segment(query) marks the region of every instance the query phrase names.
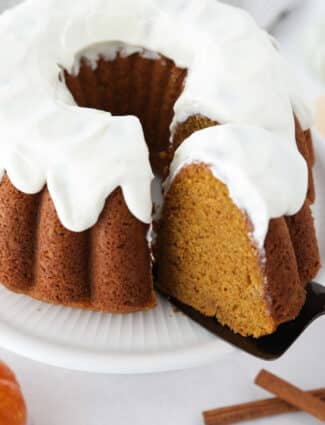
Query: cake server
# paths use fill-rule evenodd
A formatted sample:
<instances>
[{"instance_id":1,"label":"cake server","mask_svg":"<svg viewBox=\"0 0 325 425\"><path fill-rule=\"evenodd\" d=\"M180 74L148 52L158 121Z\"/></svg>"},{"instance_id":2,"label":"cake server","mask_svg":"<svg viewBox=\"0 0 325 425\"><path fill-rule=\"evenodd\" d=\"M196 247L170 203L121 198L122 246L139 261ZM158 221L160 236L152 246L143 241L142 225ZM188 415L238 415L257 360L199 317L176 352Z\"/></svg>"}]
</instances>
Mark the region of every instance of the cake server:
<instances>
[{"instance_id":1,"label":"cake server","mask_svg":"<svg viewBox=\"0 0 325 425\"><path fill-rule=\"evenodd\" d=\"M307 287L307 294L306 301L298 317L294 320L280 325L274 333L257 339L252 337L244 337L231 331L228 327L220 324L216 318L206 316L175 299L168 297L169 301L181 311L205 328L217 336L236 347L259 358L266 360L275 360L282 356L294 343L312 322L321 316L325 314L325 287L315 282L310 282Z\"/></svg>"}]
</instances>

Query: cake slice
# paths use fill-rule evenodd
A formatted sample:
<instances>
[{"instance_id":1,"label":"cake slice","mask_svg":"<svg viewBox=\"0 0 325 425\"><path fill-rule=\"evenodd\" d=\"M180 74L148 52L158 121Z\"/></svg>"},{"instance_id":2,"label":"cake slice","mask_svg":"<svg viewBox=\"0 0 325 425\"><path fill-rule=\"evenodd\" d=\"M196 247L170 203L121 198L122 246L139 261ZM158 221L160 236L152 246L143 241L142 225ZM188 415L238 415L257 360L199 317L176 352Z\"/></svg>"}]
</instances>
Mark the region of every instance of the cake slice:
<instances>
[{"instance_id":1,"label":"cake slice","mask_svg":"<svg viewBox=\"0 0 325 425\"><path fill-rule=\"evenodd\" d=\"M261 226L265 210L270 211L275 200L264 198L263 185L253 179L248 181L239 179L242 168L249 168L249 161L261 161L263 170L263 158L254 157L254 148L249 158L250 142L242 131L237 134L243 136L241 152L241 140L237 138L236 128L229 128L228 139L232 145L229 151L223 147L218 150L218 137L224 138L225 130L203 117L193 117L177 129L174 140L175 157L171 165L170 175L165 184L166 191L157 231L155 251L158 275L157 285L162 292L192 307L207 316L216 317L219 321L241 335L259 337L274 332L281 323L294 319L299 313L305 301L305 286L316 274L320 266L319 253L310 206L310 194L314 195L312 179L312 162L307 157L305 165L301 162L301 172L310 176L306 189L306 200L301 209L289 216L276 217L267 221L265 235L257 235L255 226ZM305 147L305 137L302 130L296 132L298 149L307 155L308 151ZM265 163L265 178L262 171L258 179L265 180L272 186L272 176L266 168L273 169L274 164L269 164L267 159ZM222 164L230 159L238 166L228 177ZM286 196L286 191L273 194L276 201ZM244 205L256 205L256 211L246 211ZM288 152L288 163L293 152Z\"/></svg>"}]
</instances>

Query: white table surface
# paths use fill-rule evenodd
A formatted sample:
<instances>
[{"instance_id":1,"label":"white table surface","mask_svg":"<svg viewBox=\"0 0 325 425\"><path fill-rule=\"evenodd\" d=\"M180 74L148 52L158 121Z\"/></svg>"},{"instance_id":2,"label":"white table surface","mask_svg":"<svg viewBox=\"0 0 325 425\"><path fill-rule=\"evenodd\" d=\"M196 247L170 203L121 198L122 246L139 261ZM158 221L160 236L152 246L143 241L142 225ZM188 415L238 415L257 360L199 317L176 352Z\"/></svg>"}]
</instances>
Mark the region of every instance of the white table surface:
<instances>
[{"instance_id":1,"label":"white table surface","mask_svg":"<svg viewBox=\"0 0 325 425\"><path fill-rule=\"evenodd\" d=\"M262 367L271 370L303 388L313 388L325 386L325 316L313 324L283 358L274 362L264 362L237 351L222 360L210 365L190 370L148 375L100 375L76 372L60 369L34 362L0 349L0 357L14 369L22 386L27 402L30 415L30 425L124 425L131 423L135 425L202 425L201 411L209 408L247 401L268 396L265 392L255 387L252 382L256 374ZM294 12L276 28L275 33L282 43L283 49L295 67L311 99L321 94L325 94L325 86L315 80L303 62L302 52L302 43L306 30L321 16L325 17L325 0L305 0L303 8ZM302 413L298 413L254 422L258 424L278 425L317 424L318 421ZM11 1L0 0L0 8Z\"/></svg>"}]
</instances>

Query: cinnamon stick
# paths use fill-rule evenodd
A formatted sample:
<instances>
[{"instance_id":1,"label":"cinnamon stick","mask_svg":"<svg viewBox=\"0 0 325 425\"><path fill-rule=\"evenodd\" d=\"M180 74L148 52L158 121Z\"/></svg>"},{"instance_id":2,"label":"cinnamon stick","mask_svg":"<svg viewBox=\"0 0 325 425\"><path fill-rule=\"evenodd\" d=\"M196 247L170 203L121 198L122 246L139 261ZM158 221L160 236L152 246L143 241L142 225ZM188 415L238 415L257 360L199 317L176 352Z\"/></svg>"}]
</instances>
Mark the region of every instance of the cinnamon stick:
<instances>
[{"instance_id":1,"label":"cinnamon stick","mask_svg":"<svg viewBox=\"0 0 325 425\"><path fill-rule=\"evenodd\" d=\"M203 412L203 414L205 425L229 425L243 421L250 420L287 413L295 412L299 410L297 407L291 405L285 401L278 398L270 398L268 399L260 400L236 405L227 407L219 408ZM322 388L309 391L307 392L311 395L325 401L325 388Z\"/></svg>"},{"instance_id":2,"label":"cinnamon stick","mask_svg":"<svg viewBox=\"0 0 325 425\"><path fill-rule=\"evenodd\" d=\"M297 408L310 414L322 421L325 422L325 403L317 398L282 379L265 370L262 370L255 379L255 384L274 394Z\"/></svg>"}]
</instances>

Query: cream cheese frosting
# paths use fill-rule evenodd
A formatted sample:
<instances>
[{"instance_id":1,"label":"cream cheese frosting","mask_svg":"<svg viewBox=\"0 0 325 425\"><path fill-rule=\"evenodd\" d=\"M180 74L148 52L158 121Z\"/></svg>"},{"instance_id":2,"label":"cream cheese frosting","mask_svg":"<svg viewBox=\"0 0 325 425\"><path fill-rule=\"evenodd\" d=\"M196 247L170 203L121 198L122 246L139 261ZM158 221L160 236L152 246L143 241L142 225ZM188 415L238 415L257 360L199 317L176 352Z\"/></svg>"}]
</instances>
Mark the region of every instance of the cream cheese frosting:
<instances>
[{"instance_id":1,"label":"cream cheese frosting","mask_svg":"<svg viewBox=\"0 0 325 425\"><path fill-rule=\"evenodd\" d=\"M297 199L305 199L306 194L307 168L304 160L295 147L288 144L284 135L275 136L273 132L257 127L233 124L225 124L204 129L191 135L177 150L171 165L169 178L166 182L166 191L180 170L187 165L194 163L201 163L206 164L217 178L227 185L230 196L237 206L246 212L253 225L252 237L261 250L267 233L270 217L280 217L285 210L288 215L295 214L300 208L299 203L294 205L290 196L290 191L295 188ZM290 163L296 163L294 168L289 167ZM256 143L256 139L262 141L262 143Z\"/></svg>"},{"instance_id":2,"label":"cream cheese frosting","mask_svg":"<svg viewBox=\"0 0 325 425\"><path fill-rule=\"evenodd\" d=\"M222 124L216 128L198 132L180 147L173 165L174 171L183 164L205 160L217 176L225 179L235 202L250 215L258 244L262 245L269 218L296 212L303 204L307 186L306 167L295 145L293 109L304 129L310 126L309 110L298 95L299 89L270 38L247 13L214 0L80 0L76 3L63 0L27 0L23 4L2 15L0 19L0 47L3 54L0 70L0 170L2 175L6 171L13 184L24 193L37 193L47 183L59 217L64 226L73 231L83 231L95 224L107 197L116 187L121 186L129 210L142 222L150 222L152 204L150 194L152 173L141 125L137 118L129 116L117 117L100 111L77 107L64 83L57 78L62 69L76 74L82 51L95 67L99 53L112 60L122 44L126 56L137 51L154 59L160 54L173 59L177 66L187 68L187 75L184 90L176 102L171 130L190 116L198 113ZM244 179L230 177L237 166ZM241 158L230 152L230 145L240 149ZM292 178L282 181L286 173L299 179L300 186ZM228 159L222 167L218 156L220 152ZM259 221L257 207L262 209L263 225ZM264 170L260 163L268 165Z\"/></svg>"}]
</instances>

